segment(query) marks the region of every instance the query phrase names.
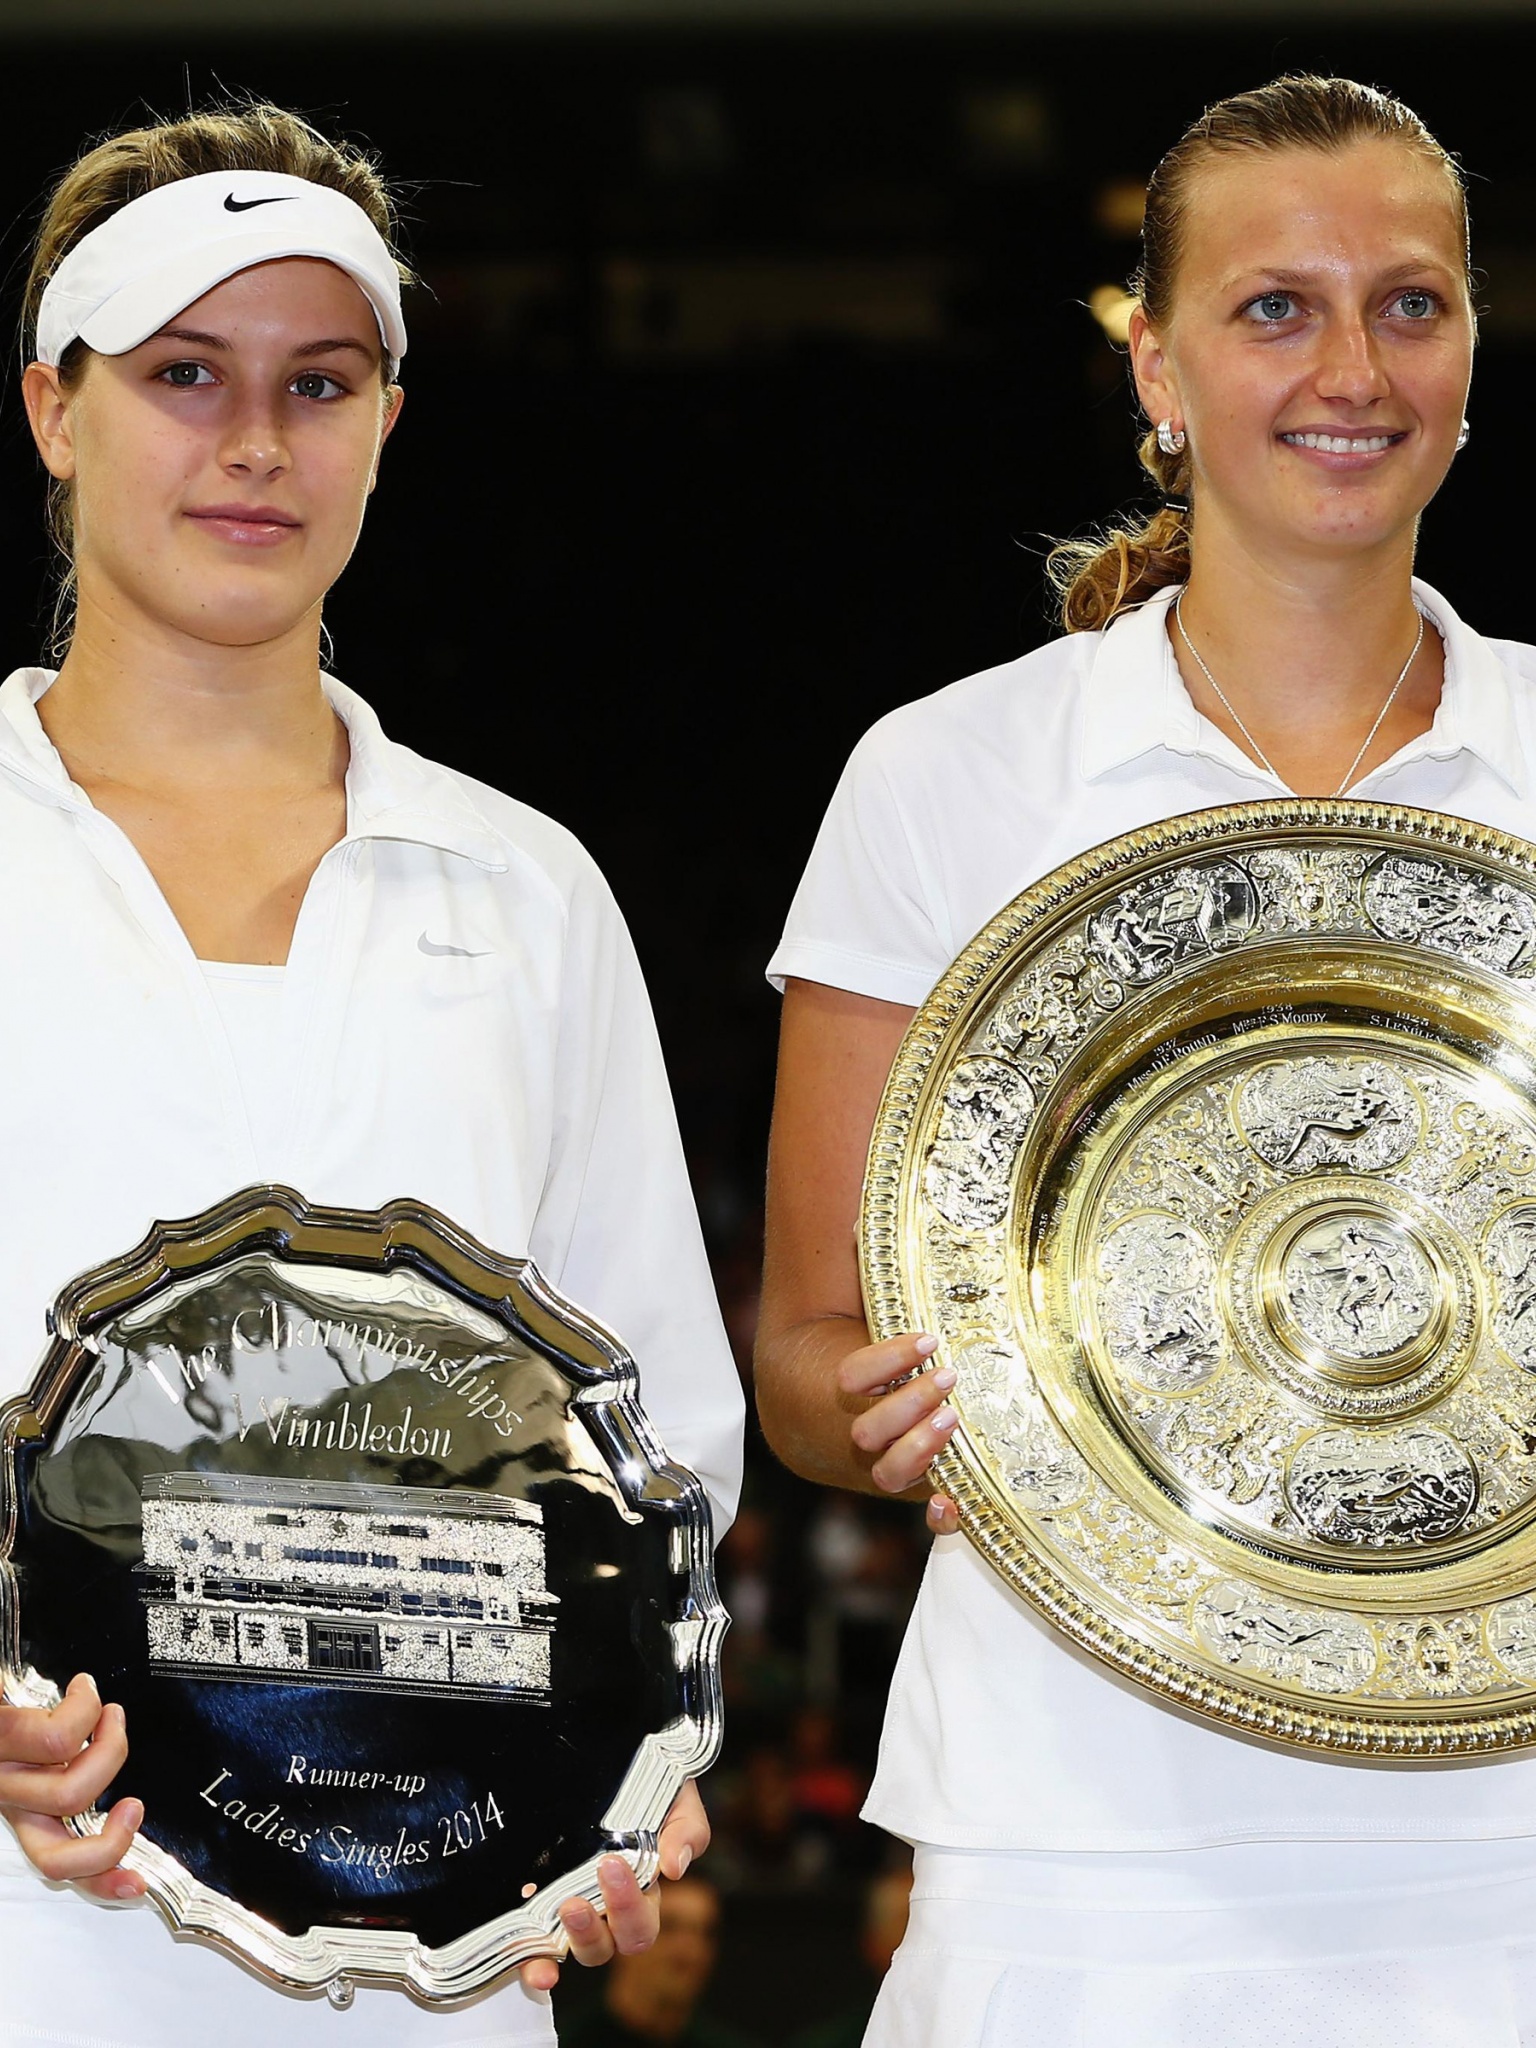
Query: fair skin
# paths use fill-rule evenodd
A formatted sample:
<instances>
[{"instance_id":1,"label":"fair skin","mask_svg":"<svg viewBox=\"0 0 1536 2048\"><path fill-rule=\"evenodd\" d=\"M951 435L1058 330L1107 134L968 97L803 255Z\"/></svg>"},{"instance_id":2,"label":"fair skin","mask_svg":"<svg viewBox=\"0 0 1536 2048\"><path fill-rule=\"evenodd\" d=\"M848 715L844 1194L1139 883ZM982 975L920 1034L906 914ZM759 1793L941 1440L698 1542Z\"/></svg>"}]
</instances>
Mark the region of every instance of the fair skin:
<instances>
[{"instance_id":1,"label":"fair skin","mask_svg":"<svg viewBox=\"0 0 1536 2048\"><path fill-rule=\"evenodd\" d=\"M50 475L72 485L79 609L68 657L38 712L72 779L136 846L200 959L284 963L313 870L346 830L347 737L321 690L319 652L323 598L351 556L402 394L385 380L378 326L366 297L345 273L324 261L293 257L240 272L176 315L163 331L121 357L89 356L84 375L68 389L55 368L32 363L22 385L33 436ZM98 1832L77 1838L64 1821L91 1808L120 1772L129 1750L124 1714L81 1675L52 1710L0 1706L0 1807L38 1870L111 1900L136 1898L145 1885L122 1861L144 1816L137 1800L118 1800ZM561 1909L574 1956L592 1965L654 1941L659 1912L621 1857L599 1866L605 1913L578 1899ZM701 1800L688 1785L661 1832L661 1869L678 1878L710 1840ZM523 1968L530 1988L552 1989L558 1965L544 1958Z\"/></svg>"},{"instance_id":2,"label":"fair skin","mask_svg":"<svg viewBox=\"0 0 1536 2048\"><path fill-rule=\"evenodd\" d=\"M1191 571L1182 613L1189 634L1281 777L1300 795L1335 792L1413 645L1418 625L1409 585L1419 516L1449 467L1465 406L1474 340L1457 205L1443 169L1400 143L1366 142L1334 154L1295 150L1226 155L1201 167L1192 193L1171 315L1160 332L1138 311L1131 324L1132 369L1146 414L1186 431L1194 478ZM931 1463L956 1428L952 1370L922 1370L936 1346L921 1333L869 1344L855 1242L864 1164L879 1098L911 1010L807 982L790 981L784 999L769 1177L766 1260L757 1353L758 1408L769 1444L804 1477L859 1491L922 1495ZM1355 780L1429 728L1440 696L1444 649L1431 629ZM1243 738L1169 623L1170 641L1195 706L1241 746ZM952 1502L932 1494L929 1526L945 1533L958 1526Z\"/></svg>"}]
</instances>

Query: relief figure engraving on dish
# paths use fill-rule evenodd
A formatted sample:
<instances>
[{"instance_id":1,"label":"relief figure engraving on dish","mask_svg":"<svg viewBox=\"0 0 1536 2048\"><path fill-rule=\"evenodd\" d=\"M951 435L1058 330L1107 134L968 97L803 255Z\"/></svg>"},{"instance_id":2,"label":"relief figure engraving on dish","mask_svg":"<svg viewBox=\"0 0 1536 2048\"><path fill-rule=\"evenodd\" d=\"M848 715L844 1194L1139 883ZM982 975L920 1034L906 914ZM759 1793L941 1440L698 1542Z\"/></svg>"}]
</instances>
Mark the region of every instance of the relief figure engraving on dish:
<instances>
[{"instance_id":1,"label":"relief figure engraving on dish","mask_svg":"<svg viewBox=\"0 0 1536 2048\"><path fill-rule=\"evenodd\" d=\"M1140 1682L1218 1720L1310 1747L1428 1758L1536 1741L1536 1066L1536 848L1450 819L1383 806L1286 800L1171 820L1094 850L1025 891L962 953L915 1020L894 1068L871 1150L862 1235L866 1299L876 1334L929 1326L957 1371L961 1426L936 1468L972 1539L1002 1575L1078 1642Z\"/></svg>"}]
</instances>

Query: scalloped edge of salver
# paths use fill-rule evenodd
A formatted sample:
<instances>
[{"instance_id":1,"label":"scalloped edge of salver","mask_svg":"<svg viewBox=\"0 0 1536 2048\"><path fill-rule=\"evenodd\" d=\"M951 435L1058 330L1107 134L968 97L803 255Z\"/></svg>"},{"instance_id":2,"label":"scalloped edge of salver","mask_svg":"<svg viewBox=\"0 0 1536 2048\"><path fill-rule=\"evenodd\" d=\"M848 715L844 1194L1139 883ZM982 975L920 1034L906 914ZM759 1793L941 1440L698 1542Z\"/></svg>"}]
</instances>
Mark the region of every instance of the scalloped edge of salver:
<instances>
[{"instance_id":1,"label":"scalloped edge of salver","mask_svg":"<svg viewBox=\"0 0 1536 2048\"><path fill-rule=\"evenodd\" d=\"M669 1501L673 1571L688 1581L680 1614L667 1624L677 1670L686 1674L695 1711L644 1737L601 1823L615 1840L595 1856L499 1917L435 1949L398 1930L314 1927L294 1937L196 1878L175 1858L141 1835L124 1857L175 1934L208 1942L276 1987L348 2004L357 1983L398 1987L426 2006L446 2007L476 1996L535 1957L564 1957L570 1945L557 1909L577 1896L604 1910L596 1868L601 1855L621 1855L645 1886L658 1876L658 1832L680 1790L718 1757L723 1735L720 1651L729 1621L714 1579L712 1514L703 1483L670 1458L639 1400L639 1367L616 1336L560 1293L529 1259L500 1258L427 1204L400 1198L369 1212L311 1204L291 1188L258 1184L192 1217L155 1223L131 1253L85 1272L61 1291L49 1316L52 1338L27 1394L0 1406L0 1699L20 1706L50 1705L58 1690L20 1662L20 1601L10 1560L16 1531L15 1448L38 1434L70 1391L90 1351L89 1325L176 1278L178 1251L214 1238L225 1256L257 1244L293 1253L307 1232L353 1239L352 1261L385 1268L412 1247L412 1231L424 1230L481 1277L477 1287L439 1262L439 1276L464 1288L523 1341L556 1358L574 1382L573 1401L631 1507L657 1488ZM68 1823L82 1837L101 1831L105 1818L94 1807Z\"/></svg>"},{"instance_id":2,"label":"scalloped edge of salver","mask_svg":"<svg viewBox=\"0 0 1536 2048\"><path fill-rule=\"evenodd\" d=\"M868 1150L858 1238L862 1290L871 1334L878 1342L915 1326L899 1254L906 1146L925 1103L933 1069L953 1038L969 1026L971 1005L1024 941L1133 862L1183 857L1210 848L1252 851L1322 829L1365 841L1390 833L1428 849L1487 859L1536 883L1536 844L1432 810L1356 800L1292 798L1210 808L1164 820L1109 839L1049 872L1006 904L959 953L911 1020L883 1091ZM1169 1703L1223 1723L1234 1732L1354 1763L1439 1763L1484 1757L1536 1744L1536 1707L1484 1712L1460 1703L1454 1717L1433 1719L1386 1705L1376 1714L1312 1708L1270 1690L1256 1677L1234 1686L1123 1628L1078 1595L1065 1573L1031 1546L1018 1525L1001 1509L986 1476L986 1462L962 1415L949 1443L929 1467L936 1485L954 1499L966 1537L999 1576L1067 1637L1118 1673Z\"/></svg>"}]
</instances>

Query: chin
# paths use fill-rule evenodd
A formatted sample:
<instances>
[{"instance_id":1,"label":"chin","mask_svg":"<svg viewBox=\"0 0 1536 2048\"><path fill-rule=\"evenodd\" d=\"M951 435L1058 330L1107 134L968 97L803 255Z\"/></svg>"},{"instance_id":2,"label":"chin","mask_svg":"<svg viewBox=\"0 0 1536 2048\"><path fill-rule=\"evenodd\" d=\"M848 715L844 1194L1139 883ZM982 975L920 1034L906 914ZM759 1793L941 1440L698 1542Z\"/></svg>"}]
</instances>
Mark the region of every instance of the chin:
<instances>
[{"instance_id":1,"label":"chin","mask_svg":"<svg viewBox=\"0 0 1536 2048\"><path fill-rule=\"evenodd\" d=\"M177 591L177 603L166 611L166 623L188 636L218 646L234 648L258 646L279 640L292 633L320 602L323 591L296 591L252 590L248 581L239 586L205 589L190 607L183 591Z\"/></svg>"},{"instance_id":2,"label":"chin","mask_svg":"<svg viewBox=\"0 0 1536 2048\"><path fill-rule=\"evenodd\" d=\"M177 634L212 647L233 649L261 647L282 640L299 628L307 609L284 610L281 615L253 610L244 616L229 611L199 610L189 611L179 607L175 612L162 615L162 624Z\"/></svg>"},{"instance_id":3,"label":"chin","mask_svg":"<svg viewBox=\"0 0 1536 2048\"><path fill-rule=\"evenodd\" d=\"M1362 492L1354 496L1330 493L1324 500L1293 508L1279 529L1287 533L1291 541L1310 550L1348 554L1372 552L1414 533L1421 508L1417 503L1407 507L1395 498L1389 505Z\"/></svg>"}]
</instances>

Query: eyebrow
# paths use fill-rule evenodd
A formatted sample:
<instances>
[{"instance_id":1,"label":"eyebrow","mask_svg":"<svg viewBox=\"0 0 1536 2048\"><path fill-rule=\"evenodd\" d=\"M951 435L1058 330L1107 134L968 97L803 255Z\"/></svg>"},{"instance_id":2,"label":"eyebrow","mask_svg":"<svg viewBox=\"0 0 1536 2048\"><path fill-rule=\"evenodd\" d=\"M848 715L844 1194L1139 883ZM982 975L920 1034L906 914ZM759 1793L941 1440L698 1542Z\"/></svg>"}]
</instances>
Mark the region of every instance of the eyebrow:
<instances>
[{"instance_id":1,"label":"eyebrow","mask_svg":"<svg viewBox=\"0 0 1536 2048\"><path fill-rule=\"evenodd\" d=\"M1288 287L1302 287L1313 283L1327 272L1248 266L1224 280L1221 289L1226 292L1248 282L1257 280ZM1447 273L1448 267L1441 258L1427 255L1410 258L1382 273L1379 282L1386 283L1427 271Z\"/></svg>"},{"instance_id":2,"label":"eyebrow","mask_svg":"<svg viewBox=\"0 0 1536 2048\"><path fill-rule=\"evenodd\" d=\"M379 351L354 337L338 337L318 340L299 345L291 353L294 358L307 359L339 351L352 351L360 354L372 364L380 359ZM219 352L229 352L232 345L228 339L217 334L178 327L165 327L148 339L155 341L177 341Z\"/></svg>"}]
</instances>

